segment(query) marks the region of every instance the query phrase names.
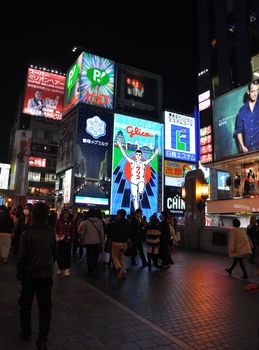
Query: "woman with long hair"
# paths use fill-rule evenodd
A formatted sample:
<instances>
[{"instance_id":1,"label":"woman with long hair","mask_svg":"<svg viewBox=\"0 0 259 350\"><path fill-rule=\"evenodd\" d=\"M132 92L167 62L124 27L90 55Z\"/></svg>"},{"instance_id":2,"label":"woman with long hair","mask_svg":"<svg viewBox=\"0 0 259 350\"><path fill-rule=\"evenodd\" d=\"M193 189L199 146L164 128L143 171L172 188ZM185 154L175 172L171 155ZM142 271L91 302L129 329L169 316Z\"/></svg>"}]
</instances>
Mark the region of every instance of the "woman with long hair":
<instances>
[{"instance_id":1,"label":"woman with long hair","mask_svg":"<svg viewBox=\"0 0 259 350\"><path fill-rule=\"evenodd\" d=\"M1 204L0 209L0 261L4 262L6 265L9 254L11 245L12 234L13 228L13 221L6 206Z\"/></svg>"}]
</instances>

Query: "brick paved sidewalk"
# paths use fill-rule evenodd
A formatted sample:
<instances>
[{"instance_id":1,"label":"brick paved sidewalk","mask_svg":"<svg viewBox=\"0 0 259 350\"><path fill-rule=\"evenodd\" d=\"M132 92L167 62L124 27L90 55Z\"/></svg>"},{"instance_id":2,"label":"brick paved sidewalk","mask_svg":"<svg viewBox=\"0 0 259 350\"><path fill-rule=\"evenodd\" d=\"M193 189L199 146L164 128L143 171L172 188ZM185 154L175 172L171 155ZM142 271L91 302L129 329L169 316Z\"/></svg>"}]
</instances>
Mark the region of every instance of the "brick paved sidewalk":
<instances>
[{"instance_id":1,"label":"brick paved sidewalk","mask_svg":"<svg viewBox=\"0 0 259 350\"><path fill-rule=\"evenodd\" d=\"M145 268L128 266L127 280L118 282L112 270L106 268L100 272L97 279L86 280L85 262L74 263L71 278L55 277L53 295L54 306L49 343L49 350L114 349L134 350L139 349L157 349L161 350L174 349L218 349L253 350L257 349L257 331L259 323L259 291L246 292L242 289L248 282L239 279L239 272L237 266L234 276L230 278L223 269L229 265L231 260L223 256L193 252L189 252L179 249L174 254L175 263L170 269L150 272ZM33 310L33 335L31 341L25 344L18 339L19 327L17 300L21 288L15 278L15 267L13 262L8 265L0 265L0 308L0 350L35 349L38 311L35 303ZM254 267L249 265L249 276L253 277Z\"/></svg>"}]
</instances>

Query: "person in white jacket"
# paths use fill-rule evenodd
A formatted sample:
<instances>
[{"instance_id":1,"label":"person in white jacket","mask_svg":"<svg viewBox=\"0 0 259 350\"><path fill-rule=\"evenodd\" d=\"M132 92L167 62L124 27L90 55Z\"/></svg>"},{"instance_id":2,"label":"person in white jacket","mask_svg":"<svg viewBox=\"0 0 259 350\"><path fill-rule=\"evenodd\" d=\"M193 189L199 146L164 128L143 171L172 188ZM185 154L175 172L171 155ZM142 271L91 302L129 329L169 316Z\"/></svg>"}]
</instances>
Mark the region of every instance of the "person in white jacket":
<instances>
[{"instance_id":1,"label":"person in white jacket","mask_svg":"<svg viewBox=\"0 0 259 350\"><path fill-rule=\"evenodd\" d=\"M229 273L227 274L231 275L238 262L243 273L243 276L240 278L247 279L248 277L245 265L243 259L244 256L249 256L247 255L252 254L252 243L249 238L244 229L240 228L240 222L236 217L233 221L233 224L234 228L230 230L229 243L229 256L234 258L233 262L231 267L224 269Z\"/></svg>"},{"instance_id":2,"label":"person in white jacket","mask_svg":"<svg viewBox=\"0 0 259 350\"><path fill-rule=\"evenodd\" d=\"M91 208L88 213L86 220L81 221L79 225L78 231L81 236L81 244L86 246L87 262L87 277L93 277L96 275L98 258L102 250L104 239L104 233L103 224L101 220L97 217L97 213L95 209Z\"/></svg>"}]
</instances>

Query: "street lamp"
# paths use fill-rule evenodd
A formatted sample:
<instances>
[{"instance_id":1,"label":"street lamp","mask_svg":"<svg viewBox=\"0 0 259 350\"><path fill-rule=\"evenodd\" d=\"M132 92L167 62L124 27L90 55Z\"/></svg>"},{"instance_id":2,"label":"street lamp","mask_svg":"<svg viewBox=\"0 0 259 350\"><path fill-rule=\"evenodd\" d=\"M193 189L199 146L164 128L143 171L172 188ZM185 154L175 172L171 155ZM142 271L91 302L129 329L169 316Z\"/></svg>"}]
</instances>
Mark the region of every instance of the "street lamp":
<instances>
[{"instance_id":1,"label":"street lamp","mask_svg":"<svg viewBox=\"0 0 259 350\"><path fill-rule=\"evenodd\" d=\"M209 195L209 185L206 180L205 180L200 183L200 198L197 204L197 208L201 211L205 206L206 200L208 199Z\"/></svg>"},{"instance_id":2,"label":"street lamp","mask_svg":"<svg viewBox=\"0 0 259 350\"><path fill-rule=\"evenodd\" d=\"M186 198L186 189L184 185L183 185L181 189L181 196L183 200Z\"/></svg>"}]
</instances>

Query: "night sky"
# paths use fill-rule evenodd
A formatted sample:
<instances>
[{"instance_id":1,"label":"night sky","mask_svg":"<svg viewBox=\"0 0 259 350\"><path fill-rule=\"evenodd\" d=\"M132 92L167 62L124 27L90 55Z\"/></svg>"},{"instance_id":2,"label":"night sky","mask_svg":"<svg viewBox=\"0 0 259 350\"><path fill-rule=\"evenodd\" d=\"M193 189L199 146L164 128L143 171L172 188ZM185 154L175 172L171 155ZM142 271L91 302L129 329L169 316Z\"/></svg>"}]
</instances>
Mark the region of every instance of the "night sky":
<instances>
[{"instance_id":1,"label":"night sky","mask_svg":"<svg viewBox=\"0 0 259 350\"><path fill-rule=\"evenodd\" d=\"M151 16L146 13L144 17L127 18L131 16L119 18L102 15L96 20L78 16L73 16L72 22L58 20L54 15L48 18L37 16L37 24L33 24L34 17L30 16L11 17L6 19L11 21L7 27L1 24L2 36L1 34L2 50L1 59L2 63L0 88L1 94L0 162L7 162L10 132L16 116L18 108L19 96L23 91L25 84L27 68L31 64L61 71L65 73L75 60L78 54L71 51L74 46L81 46L87 51L113 60L120 63L162 75L164 83L163 88L163 108L182 113L192 113L193 108L196 104L197 88L198 54L197 19L196 0L189 0L187 9L186 2L182 1L175 9L168 12L166 17L160 17L160 21L158 21L159 14ZM12 31L11 26L15 26L16 30Z\"/></svg>"}]
</instances>

